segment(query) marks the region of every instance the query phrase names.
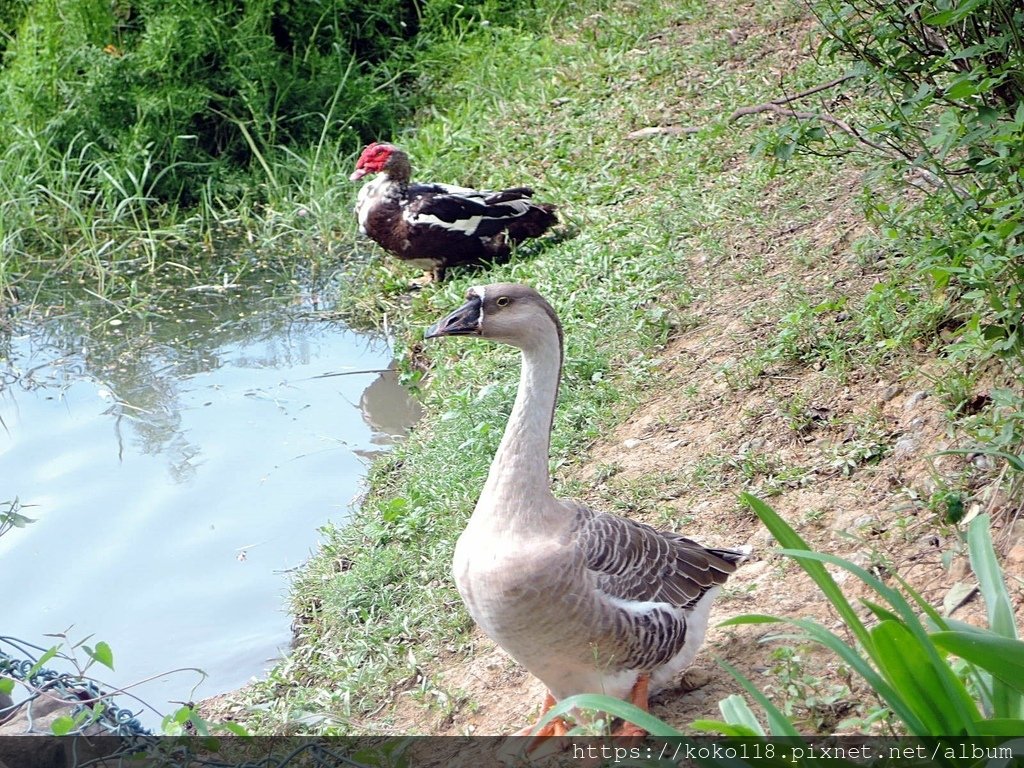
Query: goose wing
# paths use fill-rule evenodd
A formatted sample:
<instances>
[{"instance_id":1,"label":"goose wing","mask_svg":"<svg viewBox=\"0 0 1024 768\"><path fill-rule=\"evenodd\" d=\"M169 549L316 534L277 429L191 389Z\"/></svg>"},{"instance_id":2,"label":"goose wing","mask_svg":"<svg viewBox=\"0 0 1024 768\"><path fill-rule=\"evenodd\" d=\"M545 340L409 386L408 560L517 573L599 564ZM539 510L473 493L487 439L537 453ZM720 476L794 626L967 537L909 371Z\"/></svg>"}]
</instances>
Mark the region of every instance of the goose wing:
<instances>
[{"instance_id":1,"label":"goose wing","mask_svg":"<svg viewBox=\"0 0 1024 768\"><path fill-rule=\"evenodd\" d=\"M692 608L711 588L723 584L739 563L748 556L746 552L706 548L694 541L678 534L656 530L650 526L631 520L593 511L577 504L574 531L575 543L600 591L613 598L639 603L665 603L684 610Z\"/></svg>"}]
</instances>

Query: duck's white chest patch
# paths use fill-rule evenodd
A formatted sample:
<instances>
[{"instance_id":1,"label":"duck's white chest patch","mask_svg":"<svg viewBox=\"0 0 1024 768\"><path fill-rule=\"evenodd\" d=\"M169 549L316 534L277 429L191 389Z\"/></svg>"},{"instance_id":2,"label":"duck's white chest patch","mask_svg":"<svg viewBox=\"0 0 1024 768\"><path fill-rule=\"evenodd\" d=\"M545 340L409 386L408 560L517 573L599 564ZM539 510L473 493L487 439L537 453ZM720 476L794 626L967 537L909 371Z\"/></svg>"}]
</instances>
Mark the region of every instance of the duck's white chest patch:
<instances>
[{"instance_id":1,"label":"duck's white chest patch","mask_svg":"<svg viewBox=\"0 0 1024 768\"><path fill-rule=\"evenodd\" d=\"M386 193L390 180L384 175L380 175L360 188L357 198L355 209L361 234L367 234L367 223L371 210Z\"/></svg>"}]
</instances>

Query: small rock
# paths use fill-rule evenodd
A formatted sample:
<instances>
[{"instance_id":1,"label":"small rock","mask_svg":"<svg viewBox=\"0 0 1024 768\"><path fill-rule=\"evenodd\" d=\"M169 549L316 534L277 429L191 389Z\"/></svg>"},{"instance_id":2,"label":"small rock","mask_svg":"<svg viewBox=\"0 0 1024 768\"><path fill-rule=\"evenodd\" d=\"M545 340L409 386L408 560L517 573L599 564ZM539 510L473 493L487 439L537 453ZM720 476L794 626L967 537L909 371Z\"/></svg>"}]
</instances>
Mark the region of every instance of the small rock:
<instances>
[{"instance_id":1,"label":"small rock","mask_svg":"<svg viewBox=\"0 0 1024 768\"><path fill-rule=\"evenodd\" d=\"M916 452L920 444L920 438L912 435L905 435L896 442L893 448L893 454L897 457L903 457Z\"/></svg>"},{"instance_id":2,"label":"small rock","mask_svg":"<svg viewBox=\"0 0 1024 768\"><path fill-rule=\"evenodd\" d=\"M1015 519L1009 532L1009 540L1012 542L1024 544L1024 518Z\"/></svg>"},{"instance_id":3,"label":"small rock","mask_svg":"<svg viewBox=\"0 0 1024 768\"><path fill-rule=\"evenodd\" d=\"M740 446L739 451L740 455L746 455L752 453L757 453L762 452L766 446L766 439L758 437L745 442Z\"/></svg>"},{"instance_id":4,"label":"small rock","mask_svg":"<svg viewBox=\"0 0 1024 768\"><path fill-rule=\"evenodd\" d=\"M951 563L949 571L950 577L957 581L965 579L970 571L969 563L967 557L958 557Z\"/></svg>"},{"instance_id":5,"label":"small rock","mask_svg":"<svg viewBox=\"0 0 1024 768\"><path fill-rule=\"evenodd\" d=\"M1024 544L1017 544L1009 550L1006 556L1007 563L1020 564L1024 563Z\"/></svg>"},{"instance_id":6,"label":"small rock","mask_svg":"<svg viewBox=\"0 0 1024 768\"><path fill-rule=\"evenodd\" d=\"M928 397L928 393L923 390L918 390L909 395L903 405L903 410L911 410L917 407L922 401Z\"/></svg>"},{"instance_id":7,"label":"small rock","mask_svg":"<svg viewBox=\"0 0 1024 768\"><path fill-rule=\"evenodd\" d=\"M624 448L631 450L634 449L640 445L642 441L636 438L627 438L622 444Z\"/></svg>"},{"instance_id":8,"label":"small rock","mask_svg":"<svg viewBox=\"0 0 1024 768\"><path fill-rule=\"evenodd\" d=\"M891 384L884 389L880 396L881 403L885 403L890 401L898 395L902 393L903 389L901 385L897 384Z\"/></svg>"},{"instance_id":9,"label":"small rock","mask_svg":"<svg viewBox=\"0 0 1024 768\"><path fill-rule=\"evenodd\" d=\"M972 462L974 466L983 471L992 471L995 467L995 461L989 454L978 454L973 457Z\"/></svg>"}]
</instances>

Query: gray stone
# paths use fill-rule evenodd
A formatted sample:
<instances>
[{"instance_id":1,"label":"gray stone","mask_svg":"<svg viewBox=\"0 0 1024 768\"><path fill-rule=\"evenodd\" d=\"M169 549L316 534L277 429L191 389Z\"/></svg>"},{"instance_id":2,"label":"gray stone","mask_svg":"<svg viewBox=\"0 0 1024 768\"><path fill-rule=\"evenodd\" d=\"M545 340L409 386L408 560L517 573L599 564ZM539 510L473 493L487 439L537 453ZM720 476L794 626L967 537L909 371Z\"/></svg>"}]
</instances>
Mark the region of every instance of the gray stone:
<instances>
[{"instance_id":1,"label":"gray stone","mask_svg":"<svg viewBox=\"0 0 1024 768\"><path fill-rule=\"evenodd\" d=\"M912 410L918 406L922 401L928 397L928 393L923 390L918 390L909 395L903 405L904 410Z\"/></svg>"}]
</instances>

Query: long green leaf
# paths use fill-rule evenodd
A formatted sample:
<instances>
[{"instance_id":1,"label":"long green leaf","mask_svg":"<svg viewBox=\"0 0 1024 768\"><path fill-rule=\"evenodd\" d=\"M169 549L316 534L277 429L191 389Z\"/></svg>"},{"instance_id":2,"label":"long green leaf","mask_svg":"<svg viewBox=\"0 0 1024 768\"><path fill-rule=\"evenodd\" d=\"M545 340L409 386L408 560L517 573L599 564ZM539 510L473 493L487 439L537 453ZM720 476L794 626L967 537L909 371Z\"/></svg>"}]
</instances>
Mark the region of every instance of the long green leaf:
<instances>
[{"instance_id":1,"label":"long green leaf","mask_svg":"<svg viewBox=\"0 0 1024 768\"><path fill-rule=\"evenodd\" d=\"M719 702L719 708L724 718L729 724L739 726L751 732L757 736L766 736L763 728L744 699L736 694L732 694Z\"/></svg>"},{"instance_id":2,"label":"long green leaf","mask_svg":"<svg viewBox=\"0 0 1024 768\"><path fill-rule=\"evenodd\" d=\"M931 637L936 644L963 659L983 669L1017 693L1024 694L1024 642L995 635L988 636L977 633L950 631L933 633Z\"/></svg>"},{"instance_id":3,"label":"long green leaf","mask_svg":"<svg viewBox=\"0 0 1024 768\"><path fill-rule=\"evenodd\" d=\"M777 621L790 624L802 629L815 641L834 652L855 670L885 702L897 717L905 723L909 732L913 734L925 734L929 731L900 693L889 684L862 655L836 635L818 623L810 619L777 617ZM731 619L730 624L744 624L744 615ZM765 623L763 619L772 617L757 616L758 621L752 623Z\"/></svg>"},{"instance_id":4,"label":"long green leaf","mask_svg":"<svg viewBox=\"0 0 1024 768\"><path fill-rule=\"evenodd\" d=\"M988 515L979 515L969 525L967 538L971 566L979 581L979 587L986 605L990 630L1012 641L1018 638L1014 613L1003 576L990 536ZM1009 683L990 669L993 676L991 703L994 716L1004 718L1019 718L1024 716L1024 700L1019 689L1008 687Z\"/></svg>"},{"instance_id":5,"label":"long green leaf","mask_svg":"<svg viewBox=\"0 0 1024 768\"><path fill-rule=\"evenodd\" d=\"M865 648L869 648L871 641L870 635L843 593L827 570L820 564L801 560L797 560L800 564L839 613L845 623ZM792 550L810 551L809 547L794 529L790 526L767 504L751 494L741 493L739 498L751 508L781 545Z\"/></svg>"},{"instance_id":6,"label":"long green leaf","mask_svg":"<svg viewBox=\"0 0 1024 768\"><path fill-rule=\"evenodd\" d=\"M556 717L569 713L574 709L598 712L605 712L615 717L619 717L643 729L653 736L662 737L679 737L685 734L647 712L626 701L601 694L579 694L564 699L551 708L538 723L538 728L545 725Z\"/></svg>"},{"instance_id":7,"label":"long green leaf","mask_svg":"<svg viewBox=\"0 0 1024 768\"><path fill-rule=\"evenodd\" d=\"M744 688L764 710L767 718L770 732L772 736L781 737L790 737L799 738L801 735L786 716L758 689L741 673L723 660L717 659L718 664L728 671Z\"/></svg>"},{"instance_id":8,"label":"long green leaf","mask_svg":"<svg viewBox=\"0 0 1024 768\"><path fill-rule=\"evenodd\" d=\"M918 638L902 623L886 619L871 630L875 640L879 663L893 687L901 693L908 705L912 706L929 728L929 733L920 735L959 735L966 727L959 709L946 693L943 675L948 669L947 664L938 670L932 665L930 656L920 645ZM972 721L981 719L980 715L961 683L957 680L958 690L956 691L965 709L972 710Z\"/></svg>"},{"instance_id":9,"label":"long green leaf","mask_svg":"<svg viewBox=\"0 0 1024 768\"><path fill-rule=\"evenodd\" d=\"M966 729L966 735L977 735L975 724L980 716L974 703L964 692L963 686L928 634L913 608L898 591L886 585L864 569L848 561L830 554L798 550L782 550L782 553L799 559L807 559L834 564L851 572L886 599L899 615L903 624L917 640L920 648L924 652L943 687L946 699L958 710L956 721ZM867 645L868 653L878 666L882 661L872 646ZM925 732L917 735L949 735L948 733L932 734Z\"/></svg>"},{"instance_id":10,"label":"long green leaf","mask_svg":"<svg viewBox=\"0 0 1024 768\"><path fill-rule=\"evenodd\" d=\"M986 604L990 629L1004 637L1016 639L1018 636L1012 606L1000 566L989 533L989 515L980 515L971 522L968 531L968 545L971 566L979 581L979 587Z\"/></svg>"},{"instance_id":11,"label":"long green leaf","mask_svg":"<svg viewBox=\"0 0 1024 768\"><path fill-rule=\"evenodd\" d=\"M1006 718L989 718L978 723L978 729L980 734L984 736L989 736L1015 738L1019 739L1020 735L1024 732L1024 720L1020 719ZM992 761L987 764L992 767Z\"/></svg>"}]
</instances>

